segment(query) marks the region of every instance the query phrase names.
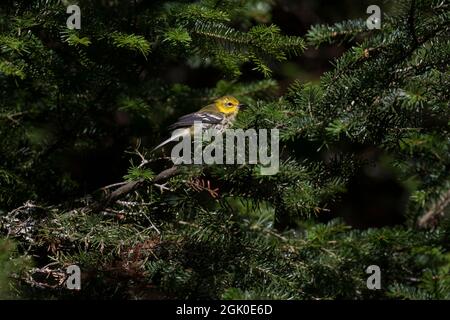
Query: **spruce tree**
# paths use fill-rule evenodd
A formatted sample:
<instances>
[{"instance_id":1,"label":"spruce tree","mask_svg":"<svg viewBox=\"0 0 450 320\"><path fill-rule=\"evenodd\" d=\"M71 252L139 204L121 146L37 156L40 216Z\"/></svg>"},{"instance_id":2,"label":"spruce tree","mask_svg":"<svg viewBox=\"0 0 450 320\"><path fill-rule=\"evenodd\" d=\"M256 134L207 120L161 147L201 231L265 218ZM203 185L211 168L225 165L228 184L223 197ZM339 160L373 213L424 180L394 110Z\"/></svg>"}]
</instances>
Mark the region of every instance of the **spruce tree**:
<instances>
[{"instance_id":1,"label":"spruce tree","mask_svg":"<svg viewBox=\"0 0 450 320\"><path fill-rule=\"evenodd\" d=\"M66 26L68 1L5 1L0 6L0 225L4 239L0 245L0 279L0 292L3 296L54 298L65 297L147 299L183 298L242 299L450 299L449 221L446 217L450 207L449 36L449 3L431 0L400 0L383 13L382 28L369 30L364 19L312 26L306 35L286 36L270 19L271 0L245 1L77 1L81 11L81 29L70 29ZM190 112L225 94L233 95L250 107L239 114L235 128L280 129L280 171L275 175L260 175L258 165L186 165L173 168L166 154L149 152L164 136L166 126L179 116ZM294 82L284 93L272 77L274 65L302 54L305 49L330 45L348 47L317 83ZM374 185L389 192L372 210L360 210L358 195L369 194ZM82 291L68 290L65 284L67 266L78 265L82 272ZM376 264L382 273L382 290L368 289L366 268ZM192 81L172 72L183 68L199 75ZM205 72L217 74L215 82L204 83ZM247 73L257 73L261 80L245 81ZM394 206L395 210L380 215L384 208ZM128 172L119 171L128 162Z\"/></svg>"}]
</instances>

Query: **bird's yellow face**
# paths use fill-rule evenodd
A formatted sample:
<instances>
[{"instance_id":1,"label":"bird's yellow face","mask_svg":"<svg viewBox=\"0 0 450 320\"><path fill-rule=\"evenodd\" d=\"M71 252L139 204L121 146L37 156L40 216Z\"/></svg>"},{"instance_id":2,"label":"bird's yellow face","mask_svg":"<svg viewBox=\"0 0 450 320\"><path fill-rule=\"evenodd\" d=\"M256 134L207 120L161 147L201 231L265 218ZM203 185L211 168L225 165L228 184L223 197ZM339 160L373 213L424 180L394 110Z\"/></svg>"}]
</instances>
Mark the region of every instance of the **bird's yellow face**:
<instances>
[{"instance_id":1,"label":"bird's yellow face","mask_svg":"<svg viewBox=\"0 0 450 320\"><path fill-rule=\"evenodd\" d=\"M239 109L240 105L241 106L238 100L232 96L225 96L218 99L214 102L217 109L221 112L225 114L237 113Z\"/></svg>"}]
</instances>

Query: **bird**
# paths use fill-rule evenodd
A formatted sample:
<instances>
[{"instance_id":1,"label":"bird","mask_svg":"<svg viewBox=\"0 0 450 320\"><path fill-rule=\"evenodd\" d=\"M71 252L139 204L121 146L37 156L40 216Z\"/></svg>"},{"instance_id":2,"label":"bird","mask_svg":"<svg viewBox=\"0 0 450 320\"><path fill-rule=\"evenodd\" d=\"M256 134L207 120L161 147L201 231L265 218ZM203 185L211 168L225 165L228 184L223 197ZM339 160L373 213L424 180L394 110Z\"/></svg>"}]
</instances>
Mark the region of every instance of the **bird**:
<instances>
[{"instance_id":1,"label":"bird","mask_svg":"<svg viewBox=\"0 0 450 320\"><path fill-rule=\"evenodd\" d=\"M171 137L165 140L155 147L152 152L173 141L177 141L181 137L192 136L194 133L194 123L198 123L201 122L203 129L213 128L221 132L230 127L234 121L240 109L241 109L245 106L239 102L239 100L232 96L227 95L217 99L212 103L202 108L196 112L185 115L181 117L173 124L168 127L168 131L172 131Z\"/></svg>"}]
</instances>

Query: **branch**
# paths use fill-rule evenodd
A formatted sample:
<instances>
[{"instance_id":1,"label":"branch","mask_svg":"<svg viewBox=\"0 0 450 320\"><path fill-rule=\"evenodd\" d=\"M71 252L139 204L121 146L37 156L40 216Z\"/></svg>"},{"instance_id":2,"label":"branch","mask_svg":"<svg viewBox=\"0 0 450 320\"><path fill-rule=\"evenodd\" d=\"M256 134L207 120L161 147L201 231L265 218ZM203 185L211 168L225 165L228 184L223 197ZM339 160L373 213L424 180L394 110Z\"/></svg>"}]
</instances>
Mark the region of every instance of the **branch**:
<instances>
[{"instance_id":1,"label":"branch","mask_svg":"<svg viewBox=\"0 0 450 320\"><path fill-rule=\"evenodd\" d=\"M5 118L15 123L15 124L19 124L19 121L14 118L17 117L24 115L24 114L29 113L24 111L25 112L18 112L10 114L0 114L0 118Z\"/></svg>"},{"instance_id":2,"label":"branch","mask_svg":"<svg viewBox=\"0 0 450 320\"><path fill-rule=\"evenodd\" d=\"M439 221L445 214L445 210L450 204L450 190L447 190L441 197L438 202L433 205L418 221L418 227L422 228L436 227Z\"/></svg>"},{"instance_id":3,"label":"branch","mask_svg":"<svg viewBox=\"0 0 450 320\"><path fill-rule=\"evenodd\" d=\"M98 202L94 203L90 208L94 211L100 211L104 209L111 204L115 202L125 195L129 194L137 189L145 183L145 179L140 179L140 180L128 182L112 192L107 194L103 199ZM179 173L177 165L172 167L161 172L150 181L154 184L165 181ZM107 187L101 189L103 190L107 190Z\"/></svg>"}]
</instances>

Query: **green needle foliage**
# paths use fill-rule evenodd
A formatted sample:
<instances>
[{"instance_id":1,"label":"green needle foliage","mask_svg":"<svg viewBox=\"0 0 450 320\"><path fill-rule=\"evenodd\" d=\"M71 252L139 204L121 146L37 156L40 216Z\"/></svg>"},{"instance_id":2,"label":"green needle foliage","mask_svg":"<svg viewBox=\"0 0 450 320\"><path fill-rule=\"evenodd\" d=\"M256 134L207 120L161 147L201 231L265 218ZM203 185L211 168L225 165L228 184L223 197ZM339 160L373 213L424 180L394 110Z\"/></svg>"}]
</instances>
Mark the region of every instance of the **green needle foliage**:
<instances>
[{"instance_id":1,"label":"green needle foliage","mask_svg":"<svg viewBox=\"0 0 450 320\"><path fill-rule=\"evenodd\" d=\"M0 294L4 294L5 283L19 297L164 299L168 298L267 299L450 299L449 254L450 123L449 118L450 4L432 0L402 0L383 15L381 30L368 30L363 19L312 27L304 38L286 35L269 20L272 1L77 1L81 9L81 30L67 30L66 1L6 1L0 3L0 225L2 234L9 239L0 241L0 277ZM250 107L238 115L236 128L280 129L280 172L271 176L261 176L257 165L184 166L163 185L152 180L171 165L162 157L149 151L164 137L164 128L179 115L191 112L224 94L231 94ZM273 68L280 62L302 54L304 48L346 44L349 48L315 84L295 81L281 97L277 82L271 78ZM360 180L362 172L381 188L383 179L391 179L403 190L394 201L402 219L388 214L389 224L366 216L390 205L388 198L381 199L378 207L360 209L354 196L352 217L344 203L356 188L376 198L373 186ZM77 264L82 270L82 291L69 291L63 283L66 266ZM382 272L382 290L368 290L366 268L377 264ZM101 200L108 194L132 181L138 186L112 202ZM173 70L187 70L201 74L197 83L173 76ZM248 82L243 78L252 68L263 80ZM212 83L201 82L205 72L221 75ZM35 268L14 262L33 255ZM110 151L113 144L120 151Z\"/></svg>"}]
</instances>

